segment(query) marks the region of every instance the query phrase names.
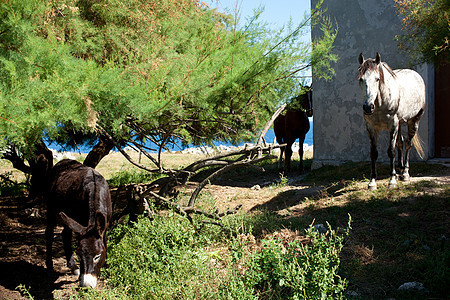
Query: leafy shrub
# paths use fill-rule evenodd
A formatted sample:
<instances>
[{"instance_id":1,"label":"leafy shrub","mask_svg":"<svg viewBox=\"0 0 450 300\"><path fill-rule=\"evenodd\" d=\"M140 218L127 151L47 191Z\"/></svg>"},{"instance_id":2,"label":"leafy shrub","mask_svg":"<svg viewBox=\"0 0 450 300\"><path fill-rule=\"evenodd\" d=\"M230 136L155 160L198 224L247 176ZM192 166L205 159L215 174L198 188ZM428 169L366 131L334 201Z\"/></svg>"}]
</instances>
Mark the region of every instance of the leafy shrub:
<instances>
[{"instance_id":1,"label":"leafy shrub","mask_svg":"<svg viewBox=\"0 0 450 300\"><path fill-rule=\"evenodd\" d=\"M250 251L250 245L242 242L241 238L242 234L252 237L253 247L257 242L250 232L254 230L254 225L263 222L267 224L273 223L273 219L238 214L223 221L228 234L224 234L215 227L204 227L201 232L196 232L187 219L174 213L168 212L163 215L159 215L151 222L147 219L141 219L132 226L118 225L110 234L108 253L108 267L106 271L107 289L82 290L74 297L80 299L237 299L243 300L270 299L310 299L341 298L347 283L337 275L339 264L339 253L342 247L343 237L331 230L326 234L320 234L312 229L307 230L308 246L295 241L284 247L281 241L274 239L265 240L261 252Z\"/></svg>"},{"instance_id":2,"label":"leafy shrub","mask_svg":"<svg viewBox=\"0 0 450 300\"><path fill-rule=\"evenodd\" d=\"M196 233L186 218L170 213L168 216L158 216L151 222L146 219L139 220L133 228L121 224L112 232L108 258L108 282L117 288L122 289L129 296L133 296L137 299L193 299L199 297L203 299L209 298L215 287L216 270L210 267L210 258L208 254L203 248L207 242L208 237Z\"/></svg>"},{"instance_id":3,"label":"leafy shrub","mask_svg":"<svg viewBox=\"0 0 450 300\"><path fill-rule=\"evenodd\" d=\"M342 248L343 236L338 235L336 231L330 229L327 234L320 234L315 228L310 228L305 235L310 239L310 244L304 245L296 240L290 243L285 247L280 240L276 239L263 240L263 246L260 252L254 254L247 263L247 269L245 273L245 283L254 288L262 299L343 299L342 294L347 285L346 280L341 278L337 273L340 263L339 254Z\"/></svg>"},{"instance_id":4,"label":"leafy shrub","mask_svg":"<svg viewBox=\"0 0 450 300\"><path fill-rule=\"evenodd\" d=\"M6 172L2 174L0 174L0 196L14 196L21 195L26 184L22 183L18 183L11 178L12 176L12 172Z\"/></svg>"}]
</instances>

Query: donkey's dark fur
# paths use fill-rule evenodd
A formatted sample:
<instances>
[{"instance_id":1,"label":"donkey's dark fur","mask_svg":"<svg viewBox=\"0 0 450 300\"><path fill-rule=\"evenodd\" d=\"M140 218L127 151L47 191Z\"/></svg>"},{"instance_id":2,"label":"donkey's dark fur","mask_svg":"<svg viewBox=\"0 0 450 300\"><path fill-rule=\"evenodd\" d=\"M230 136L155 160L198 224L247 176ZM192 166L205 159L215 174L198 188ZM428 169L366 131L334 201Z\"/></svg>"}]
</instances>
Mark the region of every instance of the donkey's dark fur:
<instances>
[{"instance_id":1,"label":"donkey's dark fur","mask_svg":"<svg viewBox=\"0 0 450 300\"><path fill-rule=\"evenodd\" d=\"M80 286L86 286L95 287L100 270L106 259L106 233L112 212L109 188L105 180L97 171L74 160L62 160L50 170L47 184L48 192L46 196L47 200L47 227L45 232L47 245L46 266L49 271L53 271L52 252L52 245L54 237L54 228L58 222L65 226L62 233L65 253L68 265L76 274L80 272ZM76 232L78 239L78 245L77 252L80 262L81 273L76 265L73 255L71 240L72 240L72 232Z\"/></svg>"},{"instance_id":2,"label":"donkey's dark fur","mask_svg":"<svg viewBox=\"0 0 450 300\"><path fill-rule=\"evenodd\" d=\"M292 145L298 137L299 141L300 171L303 171L303 144L306 134L310 128L308 117L311 117L313 113L312 108L312 91L308 90L305 94L300 95L294 100L298 101L302 109L298 108L294 109L288 109L285 115L279 115L274 122L274 130L277 141L280 144L287 144L287 146L280 148L279 168L281 169L283 153L285 153L285 172L290 172L290 164L292 153Z\"/></svg>"}]
</instances>

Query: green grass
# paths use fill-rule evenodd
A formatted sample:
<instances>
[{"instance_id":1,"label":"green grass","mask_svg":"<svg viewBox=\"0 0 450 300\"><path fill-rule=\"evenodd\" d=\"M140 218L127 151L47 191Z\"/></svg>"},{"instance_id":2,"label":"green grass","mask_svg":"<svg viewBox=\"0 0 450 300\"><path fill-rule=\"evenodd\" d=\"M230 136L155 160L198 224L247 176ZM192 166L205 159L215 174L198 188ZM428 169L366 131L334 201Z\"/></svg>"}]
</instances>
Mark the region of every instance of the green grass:
<instances>
[{"instance_id":1,"label":"green grass","mask_svg":"<svg viewBox=\"0 0 450 300\"><path fill-rule=\"evenodd\" d=\"M130 169L132 170L125 169L121 169L116 173L110 176L110 177L107 181L110 187L120 186L133 183L137 184L142 183L147 183L155 180L159 178L163 177L163 175L155 173L150 173L146 171L142 170Z\"/></svg>"},{"instance_id":2,"label":"green grass","mask_svg":"<svg viewBox=\"0 0 450 300\"><path fill-rule=\"evenodd\" d=\"M347 282L337 275L340 260L339 255L344 237L331 230L327 235L323 235L312 229L302 235L304 242L295 240L284 245L284 241L274 237L266 237L263 242L252 234L260 227L271 228L280 219L268 214L258 214L253 218L241 214L225 219L225 230L221 231L214 227L208 227L199 232L183 217L170 212L155 218L152 223L147 219L141 219L132 226L120 225L114 229L110 235L108 254L108 268L105 275L108 283L106 289L92 290L85 289L72 295L76 299L245 299L298 299L307 294L309 299L324 295L341 298Z\"/></svg>"}]
</instances>

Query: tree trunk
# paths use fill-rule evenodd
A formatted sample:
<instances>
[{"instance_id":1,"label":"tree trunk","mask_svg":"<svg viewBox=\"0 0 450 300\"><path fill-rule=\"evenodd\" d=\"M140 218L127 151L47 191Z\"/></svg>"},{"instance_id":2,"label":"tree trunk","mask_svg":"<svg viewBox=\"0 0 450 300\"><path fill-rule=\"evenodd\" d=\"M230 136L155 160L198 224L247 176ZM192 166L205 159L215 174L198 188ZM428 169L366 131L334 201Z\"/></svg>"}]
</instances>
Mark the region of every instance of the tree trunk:
<instances>
[{"instance_id":1,"label":"tree trunk","mask_svg":"<svg viewBox=\"0 0 450 300\"><path fill-rule=\"evenodd\" d=\"M38 196L43 196L47 189L47 177L49 172L53 166L53 153L47 147L42 140L40 143L36 145L35 153L33 158L29 160L29 164L31 169L31 181L30 179L31 186L29 198L34 198Z\"/></svg>"},{"instance_id":2,"label":"tree trunk","mask_svg":"<svg viewBox=\"0 0 450 300\"><path fill-rule=\"evenodd\" d=\"M88 154L86 158L83 163L85 165L89 167L94 168L98 165L102 158L109 154L109 153L115 145L108 139L102 136L102 137L100 137L99 141Z\"/></svg>"}]
</instances>

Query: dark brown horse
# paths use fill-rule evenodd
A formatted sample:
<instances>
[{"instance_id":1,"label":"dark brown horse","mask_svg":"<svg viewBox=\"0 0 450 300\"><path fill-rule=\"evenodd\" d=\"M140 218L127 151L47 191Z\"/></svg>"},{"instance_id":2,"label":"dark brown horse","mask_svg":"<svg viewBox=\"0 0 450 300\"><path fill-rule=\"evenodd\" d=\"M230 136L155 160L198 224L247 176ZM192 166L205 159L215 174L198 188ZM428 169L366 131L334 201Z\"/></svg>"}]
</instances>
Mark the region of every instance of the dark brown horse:
<instances>
[{"instance_id":1,"label":"dark brown horse","mask_svg":"<svg viewBox=\"0 0 450 300\"><path fill-rule=\"evenodd\" d=\"M300 95L293 99L293 102L297 107L293 109L287 109L285 115L279 115L274 122L274 130L277 141L280 144L287 144L287 146L280 148L279 168L281 168L283 153L285 153L285 172L290 172L290 162L292 154L292 145L298 137L299 141L300 171L303 171L303 144L306 134L310 128L308 117L312 117L313 113L312 104L312 92L310 89L305 93ZM299 104L301 108L297 108Z\"/></svg>"}]
</instances>

